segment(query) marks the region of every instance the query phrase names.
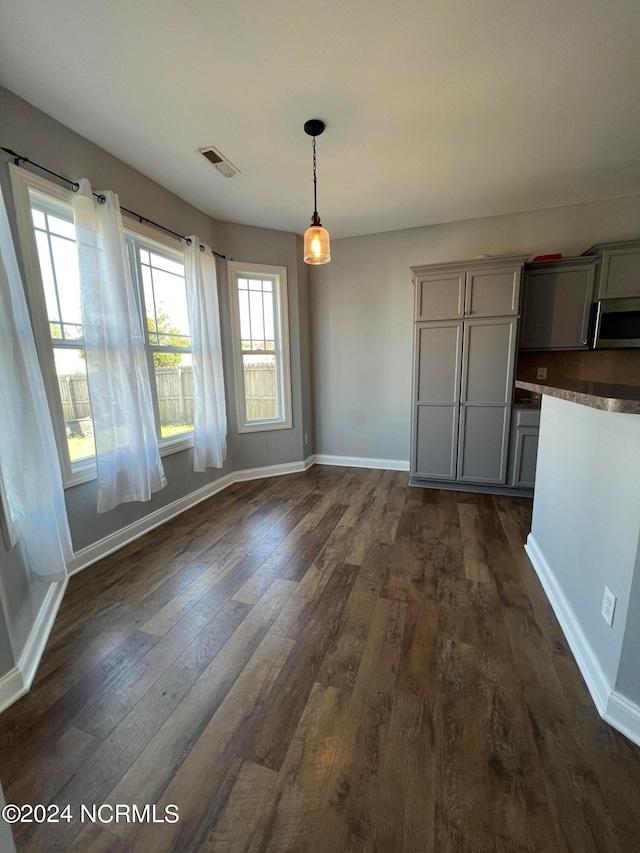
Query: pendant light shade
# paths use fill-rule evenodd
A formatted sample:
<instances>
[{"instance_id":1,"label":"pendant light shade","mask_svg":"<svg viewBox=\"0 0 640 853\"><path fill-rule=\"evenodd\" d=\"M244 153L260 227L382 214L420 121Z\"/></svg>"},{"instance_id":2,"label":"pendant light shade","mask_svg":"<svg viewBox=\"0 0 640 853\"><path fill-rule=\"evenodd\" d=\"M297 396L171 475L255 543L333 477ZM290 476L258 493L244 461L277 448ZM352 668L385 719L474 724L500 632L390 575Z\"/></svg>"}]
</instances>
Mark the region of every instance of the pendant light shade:
<instances>
[{"instance_id":1,"label":"pendant light shade","mask_svg":"<svg viewBox=\"0 0 640 853\"><path fill-rule=\"evenodd\" d=\"M320 120L315 119L305 122L304 131L313 138L312 147L313 153L314 210L310 226L304 234L304 262L311 265L320 265L328 263L331 259L330 250L330 240L329 233L322 225L317 210L316 148L316 137L324 131L325 124Z\"/></svg>"},{"instance_id":2,"label":"pendant light shade","mask_svg":"<svg viewBox=\"0 0 640 853\"><path fill-rule=\"evenodd\" d=\"M330 252L330 236L328 231L321 225L319 218L316 225L312 219L312 223L306 231L304 235L304 262L313 265L319 265L328 263L331 259Z\"/></svg>"}]
</instances>

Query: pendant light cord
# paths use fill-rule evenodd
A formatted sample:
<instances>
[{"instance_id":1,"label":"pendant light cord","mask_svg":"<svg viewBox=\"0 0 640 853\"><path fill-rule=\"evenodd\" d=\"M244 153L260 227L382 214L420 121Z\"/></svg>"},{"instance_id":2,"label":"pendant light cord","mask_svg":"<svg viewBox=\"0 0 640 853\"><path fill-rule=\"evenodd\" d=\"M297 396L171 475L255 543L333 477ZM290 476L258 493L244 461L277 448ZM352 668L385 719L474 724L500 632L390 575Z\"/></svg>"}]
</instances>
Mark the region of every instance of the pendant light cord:
<instances>
[{"instance_id":1,"label":"pendant light cord","mask_svg":"<svg viewBox=\"0 0 640 853\"><path fill-rule=\"evenodd\" d=\"M313 172L314 194L314 216L317 216L317 189L316 166L316 139L315 135L312 139L313 159Z\"/></svg>"}]
</instances>

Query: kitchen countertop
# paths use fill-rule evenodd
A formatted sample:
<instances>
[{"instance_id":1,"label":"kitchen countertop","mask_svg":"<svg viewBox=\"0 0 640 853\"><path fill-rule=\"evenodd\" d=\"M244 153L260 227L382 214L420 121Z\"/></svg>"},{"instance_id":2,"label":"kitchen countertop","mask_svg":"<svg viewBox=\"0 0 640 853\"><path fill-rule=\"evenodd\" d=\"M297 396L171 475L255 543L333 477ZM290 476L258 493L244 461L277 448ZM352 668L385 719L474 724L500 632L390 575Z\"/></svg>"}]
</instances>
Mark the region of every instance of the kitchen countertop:
<instances>
[{"instance_id":1,"label":"kitchen countertop","mask_svg":"<svg viewBox=\"0 0 640 853\"><path fill-rule=\"evenodd\" d=\"M516 380L516 387L537 393L543 394L598 409L612 412L632 414L640 414L640 386L636 386L599 382L569 379L555 381L531 382Z\"/></svg>"}]
</instances>

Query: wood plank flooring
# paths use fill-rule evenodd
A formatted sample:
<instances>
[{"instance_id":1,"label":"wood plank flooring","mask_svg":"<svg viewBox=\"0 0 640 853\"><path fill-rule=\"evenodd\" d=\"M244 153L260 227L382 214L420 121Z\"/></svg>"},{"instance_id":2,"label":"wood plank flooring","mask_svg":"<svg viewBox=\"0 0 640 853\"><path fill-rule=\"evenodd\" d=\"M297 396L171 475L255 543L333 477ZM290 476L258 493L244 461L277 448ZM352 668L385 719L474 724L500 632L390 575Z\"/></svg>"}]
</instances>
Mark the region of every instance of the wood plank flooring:
<instances>
[{"instance_id":1,"label":"wood plank flooring","mask_svg":"<svg viewBox=\"0 0 640 853\"><path fill-rule=\"evenodd\" d=\"M0 775L8 802L70 805L73 821L53 824L21 823L14 827L18 851L171 851L316 853L517 853L636 853L640 848L640 750L600 720L522 545L530 528L530 500L409 488L404 473L315 466L305 473L234 486L72 578L31 692L0 716ZM107 822L81 821L80 805L155 805L158 819L172 803L179 809L178 823Z\"/></svg>"}]
</instances>

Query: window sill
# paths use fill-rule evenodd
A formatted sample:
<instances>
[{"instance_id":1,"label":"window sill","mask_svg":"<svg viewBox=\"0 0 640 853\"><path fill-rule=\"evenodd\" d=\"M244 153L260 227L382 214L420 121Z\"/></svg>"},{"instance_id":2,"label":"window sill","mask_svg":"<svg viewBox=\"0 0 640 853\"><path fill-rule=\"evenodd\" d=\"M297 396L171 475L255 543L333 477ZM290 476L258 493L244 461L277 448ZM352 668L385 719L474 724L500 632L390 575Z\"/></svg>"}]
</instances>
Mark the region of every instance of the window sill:
<instances>
[{"instance_id":1,"label":"window sill","mask_svg":"<svg viewBox=\"0 0 640 853\"><path fill-rule=\"evenodd\" d=\"M93 463L76 469L64 478L64 488L66 489L97 479L97 471L95 463Z\"/></svg>"},{"instance_id":2,"label":"window sill","mask_svg":"<svg viewBox=\"0 0 640 853\"><path fill-rule=\"evenodd\" d=\"M286 421L272 422L266 422L251 424L244 424L238 427L238 433L243 434L257 432L269 431L287 429L291 429L293 425L291 420Z\"/></svg>"},{"instance_id":3,"label":"window sill","mask_svg":"<svg viewBox=\"0 0 640 853\"><path fill-rule=\"evenodd\" d=\"M183 434L180 434L173 439L164 441L159 445L161 458L162 457L194 447L194 436L193 432Z\"/></svg>"},{"instance_id":4,"label":"window sill","mask_svg":"<svg viewBox=\"0 0 640 853\"><path fill-rule=\"evenodd\" d=\"M95 464L90 464L78 468L65 478L64 487L65 489L74 487L97 479L97 470ZM160 456L164 457L193 447L194 441L193 432L181 435L170 441L159 444Z\"/></svg>"}]
</instances>

